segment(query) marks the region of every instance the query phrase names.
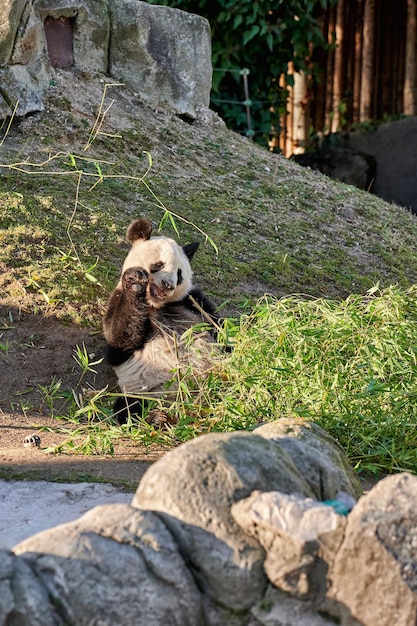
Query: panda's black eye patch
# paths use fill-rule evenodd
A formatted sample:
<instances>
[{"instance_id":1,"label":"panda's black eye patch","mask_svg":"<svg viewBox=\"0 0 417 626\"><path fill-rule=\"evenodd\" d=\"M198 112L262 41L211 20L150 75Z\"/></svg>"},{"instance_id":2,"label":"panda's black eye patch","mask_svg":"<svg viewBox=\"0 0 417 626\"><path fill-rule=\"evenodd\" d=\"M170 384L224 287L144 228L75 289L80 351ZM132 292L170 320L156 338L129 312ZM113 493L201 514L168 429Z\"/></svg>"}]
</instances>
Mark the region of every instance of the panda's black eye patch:
<instances>
[{"instance_id":1,"label":"panda's black eye patch","mask_svg":"<svg viewBox=\"0 0 417 626\"><path fill-rule=\"evenodd\" d=\"M182 270L179 268L177 272L177 285L180 285L182 283L183 279L182 274Z\"/></svg>"},{"instance_id":2,"label":"panda's black eye patch","mask_svg":"<svg viewBox=\"0 0 417 626\"><path fill-rule=\"evenodd\" d=\"M162 269L164 266L164 262L163 264L162 260L150 265L150 271L151 273L155 273Z\"/></svg>"}]
</instances>

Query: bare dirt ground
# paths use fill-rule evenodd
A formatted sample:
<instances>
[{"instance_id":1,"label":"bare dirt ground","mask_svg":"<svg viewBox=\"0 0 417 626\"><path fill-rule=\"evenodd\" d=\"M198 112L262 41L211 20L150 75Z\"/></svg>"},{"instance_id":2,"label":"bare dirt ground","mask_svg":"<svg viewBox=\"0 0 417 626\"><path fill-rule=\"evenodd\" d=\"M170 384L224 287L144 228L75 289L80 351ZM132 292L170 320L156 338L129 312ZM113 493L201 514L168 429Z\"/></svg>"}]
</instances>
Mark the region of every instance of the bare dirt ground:
<instances>
[{"instance_id":1,"label":"bare dirt ground","mask_svg":"<svg viewBox=\"0 0 417 626\"><path fill-rule=\"evenodd\" d=\"M51 417L47 401L51 394L51 382L61 381L60 391L76 389L81 385L85 388L100 389L112 383L111 374L103 362L96 367L96 374L88 372L80 382L80 369L74 358L76 347L84 344L91 360L101 359L104 342L100 333L60 323L53 317L37 316L8 307L2 307L0 302L0 478L16 477L63 481L98 480L134 488L148 467L164 453L161 449L151 451L134 446L131 442L119 442L113 456L91 456L50 453L47 449L63 443L68 437L56 431L63 425L61 421ZM42 439L39 447L25 447L23 443L25 436L36 434ZM42 392L42 387L48 391Z\"/></svg>"},{"instance_id":2,"label":"bare dirt ground","mask_svg":"<svg viewBox=\"0 0 417 626\"><path fill-rule=\"evenodd\" d=\"M114 455L96 455L54 454L46 450L64 442L68 437L56 431L63 426L63 422L51 417L40 387L48 387L53 379L60 380L62 390L79 388L80 371L73 357L76 347L84 344L91 358L100 359L105 342L100 333L74 326L64 325L53 317L38 316L2 306L0 302L0 356L0 478L16 478L68 482L93 481L110 483L134 492L146 469L167 451L156 448L146 449L126 440L118 442ZM97 374L88 373L82 380L82 385L96 389L114 384L110 370L102 363L97 366ZM26 447L22 444L26 436L36 434L42 439L40 447ZM368 490L377 482L377 478L361 476L363 491ZM71 428L70 424L64 423L65 428Z\"/></svg>"}]
</instances>

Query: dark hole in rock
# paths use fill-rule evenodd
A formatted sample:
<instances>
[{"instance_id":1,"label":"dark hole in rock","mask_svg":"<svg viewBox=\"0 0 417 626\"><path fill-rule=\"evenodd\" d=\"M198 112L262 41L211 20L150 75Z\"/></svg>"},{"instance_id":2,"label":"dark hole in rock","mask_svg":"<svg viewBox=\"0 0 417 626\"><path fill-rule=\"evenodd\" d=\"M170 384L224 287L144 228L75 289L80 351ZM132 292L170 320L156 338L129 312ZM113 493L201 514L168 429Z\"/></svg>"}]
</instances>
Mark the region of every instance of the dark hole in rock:
<instances>
[{"instance_id":1,"label":"dark hole in rock","mask_svg":"<svg viewBox=\"0 0 417 626\"><path fill-rule=\"evenodd\" d=\"M73 38L74 18L63 17L55 18L49 16L44 19L44 26L48 52L49 61L53 67L64 69L71 67L73 64Z\"/></svg>"},{"instance_id":2,"label":"dark hole in rock","mask_svg":"<svg viewBox=\"0 0 417 626\"><path fill-rule=\"evenodd\" d=\"M195 122L195 119L190 116L186 114L179 114L176 116L184 122L191 125Z\"/></svg>"}]
</instances>

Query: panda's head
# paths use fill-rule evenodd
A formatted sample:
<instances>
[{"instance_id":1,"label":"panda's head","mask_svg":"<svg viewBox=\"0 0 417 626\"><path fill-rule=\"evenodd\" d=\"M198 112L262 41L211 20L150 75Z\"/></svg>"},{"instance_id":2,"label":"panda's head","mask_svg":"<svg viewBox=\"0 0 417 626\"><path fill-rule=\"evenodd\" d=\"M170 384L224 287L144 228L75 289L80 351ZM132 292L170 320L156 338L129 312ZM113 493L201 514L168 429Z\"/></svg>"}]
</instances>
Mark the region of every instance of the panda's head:
<instances>
[{"instance_id":1,"label":"panda's head","mask_svg":"<svg viewBox=\"0 0 417 626\"><path fill-rule=\"evenodd\" d=\"M182 247L169 237L157 236L151 238L152 226L149 220L142 218L131 223L127 231L126 238L132 247L127 256L123 265L122 274L129 268L140 267L146 270L150 277L147 293L147 298L150 305L159 309L168 303L181 301L192 289L192 271L190 262L198 246L198 242L188 244Z\"/></svg>"}]
</instances>

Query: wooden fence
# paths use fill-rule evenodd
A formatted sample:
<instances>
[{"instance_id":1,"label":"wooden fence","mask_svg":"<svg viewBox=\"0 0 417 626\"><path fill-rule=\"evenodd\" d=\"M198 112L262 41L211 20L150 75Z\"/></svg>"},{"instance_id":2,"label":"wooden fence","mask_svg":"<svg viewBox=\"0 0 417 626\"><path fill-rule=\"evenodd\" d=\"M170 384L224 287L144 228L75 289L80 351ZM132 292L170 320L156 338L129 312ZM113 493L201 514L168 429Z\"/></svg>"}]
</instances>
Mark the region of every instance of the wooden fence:
<instances>
[{"instance_id":1,"label":"wooden fence","mask_svg":"<svg viewBox=\"0 0 417 626\"><path fill-rule=\"evenodd\" d=\"M355 124L372 120L380 120L387 116L417 115L417 0L340 0L321 15L323 32L329 43L336 42L331 51L313 51L312 57L322 70L320 80L313 82L311 77L304 74L294 74L294 86L289 87L281 80L281 87L287 87L289 95L285 114L282 116L279 143L281 150L286 156L303 151L308 144L310 130L327 132L348 131Z\"/></svg>"}]
</instances>

